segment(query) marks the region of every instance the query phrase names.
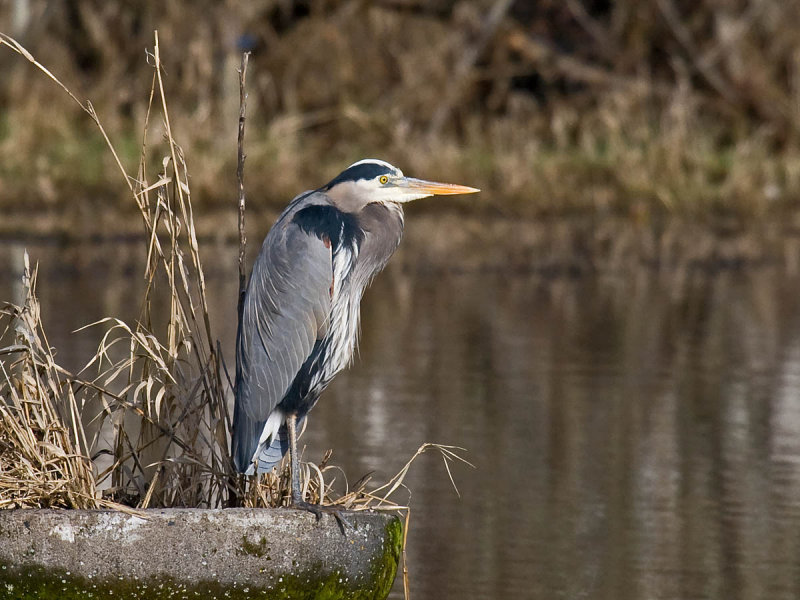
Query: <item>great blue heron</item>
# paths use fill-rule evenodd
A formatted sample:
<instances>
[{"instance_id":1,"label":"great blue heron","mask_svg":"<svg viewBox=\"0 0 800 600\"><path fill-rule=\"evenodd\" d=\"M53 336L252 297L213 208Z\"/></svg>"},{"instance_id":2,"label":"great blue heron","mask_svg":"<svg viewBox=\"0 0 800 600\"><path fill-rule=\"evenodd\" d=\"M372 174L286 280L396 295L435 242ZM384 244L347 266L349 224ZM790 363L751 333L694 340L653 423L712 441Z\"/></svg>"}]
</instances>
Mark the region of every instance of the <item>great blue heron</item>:
<instances>
[{"instance_id":1,"label":"great blue heron","mask_svg":"<svg viewBox=\"0 0 800 600\"><path fill-rule=\"evenodd\" d=\"M371 279L382 270L400 242L404 221L401 203L433 195L464 194L480 191L470 187L406 178L399 169L381 160L365 159L351 165L322 188L298 195L285 209L267 235L256 259L245 295L237 339L236 384L232 451L237 470L245 475L270 471L289 449L291 462L292 505L305 505L301 498L296 447L296 430L335 375L350 363L357 342L360 299Z\"/></svg>"}]
</instances>

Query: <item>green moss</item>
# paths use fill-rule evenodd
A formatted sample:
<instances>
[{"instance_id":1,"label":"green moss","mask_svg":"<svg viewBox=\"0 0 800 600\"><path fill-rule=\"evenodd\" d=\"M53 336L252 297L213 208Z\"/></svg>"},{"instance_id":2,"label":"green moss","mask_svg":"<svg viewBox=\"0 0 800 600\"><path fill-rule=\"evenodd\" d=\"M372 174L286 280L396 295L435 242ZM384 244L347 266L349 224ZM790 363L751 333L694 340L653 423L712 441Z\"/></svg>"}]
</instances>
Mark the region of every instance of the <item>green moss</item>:
<instances>
[{"instance_id":1,"label":"green moss","mask_svg":"<svg viewBox=\"0 0 800 600\"><path fill-rule=\"evenodd\" d=\"M384 552L373 565L369 577L353 580L348 576L338 572L331 573L327 578L315 581L308 573L297 575L287 575L273 591L273 598L284 600L299 598L318 600L336 600L340 599L361 600L382 600L388 596L394 581L398 564L402 550L402 525L399 519L394 518L386 526Z\"/></svg>"},{"instance_id":2,"label":"green moss","mask_svg":"<svg viewBox=\"0 0 800 600\"><path fill-rule=\"evenodd\" d=\"M267 545L267 541L265 537L261 537L258 543L254 543L248 540L246 536L243 536L241 547L238 552L240 554L258 557L258 558L262 558L266 557L266 560L271 560L268 554L270 550Z\"/></svg>"},{"instance_id":3,"label":"green moss","mask_svg":"<svg viewBox=\"0 0 800 600\"><path fill-rule=\"evenodd\" d=\"M385 527L386 539L383 555L380 562L375 565L373 573L373 577L376 587L376 594L373 598L384 598L388 596L395 579L397 567L402 553L403 539L403 527L399 517L389 521Z\"/></svg>"},{"instance_id":4,"label":"green moss","mask_svg":"<svg viewBox=\"0 0 800 600\"><path fill-rule=\"evenodd\" d=\"M244 584L222 584L215 581L200 581L184 582L166 577L131 580L121 576L90 579L62 570L48 569L41 567L15 567L0 563L0 598L10 597L20 600L74 600L92 598L114 598L118 600L187 600L195 598L237 600L269 599L274 600L381 600L387 597L394 581L402 549L402 523L396 517L386 525L384 551L374 562L368 575L352 575L336 571L330 573L321 565L312 565L302 572L274 576L275 583L267 588ZM267 542L263 537L257 544L243 540L241 552L269 560Z\"/></svg>"},{"instance_id":5,"label":"green moss","mask_svg":"<svg viewBox=\"0 0 800 600\"><path fill-rule=\"evenodd\" d=\"M93 580L64 571L39 567L7 568L4 564L0 569L0 597L21 600L75 600L115 598L121 600L187 600L197 598L212 600L223 599L238 600L274 598L272 589L256 589L243 584L225 585L212 581L193 582L189 584L167 577L150 578L145 580L133 580L121 577L117 579L108 578Z\"/></svg>"}]
</instances>

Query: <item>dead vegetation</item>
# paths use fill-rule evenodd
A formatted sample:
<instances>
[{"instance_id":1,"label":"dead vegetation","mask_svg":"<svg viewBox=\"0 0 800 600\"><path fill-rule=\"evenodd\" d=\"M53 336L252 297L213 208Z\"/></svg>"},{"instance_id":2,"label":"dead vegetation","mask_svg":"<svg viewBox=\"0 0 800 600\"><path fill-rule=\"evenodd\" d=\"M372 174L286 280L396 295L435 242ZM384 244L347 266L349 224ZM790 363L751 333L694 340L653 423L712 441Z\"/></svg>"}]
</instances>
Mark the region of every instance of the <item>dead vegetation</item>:
<instances>
[{"instance_id":1,"label":"dead vegetation","mask_svg":"<svg viewBox=\"0 0 800 600\"><path fill-rule=\"evenodd\" d=\"M172 124L201 170L193 173L193 191L204 207L226 205L235 184L234 122L239 100L233 78L241 47L251 48L249 176L254 210L277 205L364 155L381 156L419 176L438 175L480 187L485 193L468 210L523 216L580 211L628 215L641 220L660 213L690 217L730 213L748 219L796 208L800 186L800 139L798 128L798 4L749 0L727 2L664 0L600 3L575 0L560 2L370 0L274 0L189 3L173 0L157 5L29 0L29 18L16 21L22 40L84 96L98 99L106 123L121 141L120 155L133 160L138 152L138 124L144 120L144 107L135 100L151 76L142 59L152 29L158 28L171 57L163 80L175 112ZM51 102L61 102L26 70L1 56L7 83L0 90L0 102L7 116L0 126L0 175L6 198L67 210L63 189L109 191L110 163L100 135L86 134L77 117L49 121L39 117ZM0 29L12 28L14 2L0 9Z\"/></svg>"},{"instance_id":2,"label":"dead vegetation","mask_svg":"<svg viewBox=\"0 0 800 600\"><path fill-rule=\"evenodd\" d=\"M153 53L153 76L141 145L141 156L137 176L128 176L90 103L80 106L93 117L130 189L146 232L147 248L146 289L139 318L132 325L110 317L92 325L106 329L98 350L77 377L57 367L44 337L26 336L6 350L24 355L20 374L9 373L0 392L8 407L28 372L40 370L44 383L29 393L42 403L42 389L50 392L50 402L33 413L14 411L21 427L42 420L43 426L65 431L76 440L61 449L84 469L79 474L45 471L43 476L63 485L81 485L81 495L19 499L11 503L17 506L44 504L79 508L112 501L140 508L152 506L216 506L229 496L226 487L231 468L228 450L229 424L225 390L206 304L205 284L193 222L191 196L183 153L172 135L162 80L157 37ZM41 331L33 287L28 285L25 306L6 309L14 322L6 332ZM69 92L61 83L15 40L4 36L0 43L8 45ZM26 462L11 443L2 456L4 466ZM152 312L155 294L167 294L169 313L165 315ZM152 175L147 168L149 152L161 152L161 169ZM161 140L153 140L149 119L158 119L165 134ZM49 442L42 449L58 446ZM40 363L50 370L42 373Z\"/></svg>"},{"instance_id":3,"label":"dead vegetation","mask_svg":"<svg viewBox=\"0 0 800 600\"><path fill-rule=\"evenodd\" d=\"M0 399L0 508L68 506L79 508L97 508L100 504L80 413L81 393L72 387L69 375L59 368L47 343L39 318L39 306L34 293L36 273L31 270L26 253L23 285L24 306L5 305L0 308L0 341L10 342L0 350Z\"/></svg>"},{"instance_id":4,"label":"dead vegetation","mask_svg":"<svg viewBox=\"0 0 800 600\"><path fill-rule=\"evenodd\" d=\"M0 309L0 416L0 508L41 507L141 509L151 507L285 506L289 497L288 467L253 479L235 475L229 454L231 423L229 404L231 386L221 362L207 308L205 282L194 223L188 171L182 150L173 137L163 81L157 33L151 58L153 71L137 176L128 176L120 160L114 161L125 177L145 228L147 244L146 286L140 316L133 325L110 317L88 326L106 330L97 350L80 373L72 374L58 365L42 329L35 292L35 269L30 269L27 258L21 305L7 304ZM431 449L440 452L448 471L451 460L463 461L456 448L426 443L401 471L386 484L374 487L367 476L351 487L343 473L324 457L320 464L303 462L302 484L305 500L360 510L408 510L393 499L415 457ZM66 87L14 39L3 36L0 42L16 51L75 98ZM80 106L92 116L114 157L118 156L90 102ZM168 314L157 314L152 309L159 294L167 296ZM152 175L148 168L154 151L161 154L161 169ZM159 120L163 134L160 140L152 133L152 122Z\"/></svg>"}]
</instances>

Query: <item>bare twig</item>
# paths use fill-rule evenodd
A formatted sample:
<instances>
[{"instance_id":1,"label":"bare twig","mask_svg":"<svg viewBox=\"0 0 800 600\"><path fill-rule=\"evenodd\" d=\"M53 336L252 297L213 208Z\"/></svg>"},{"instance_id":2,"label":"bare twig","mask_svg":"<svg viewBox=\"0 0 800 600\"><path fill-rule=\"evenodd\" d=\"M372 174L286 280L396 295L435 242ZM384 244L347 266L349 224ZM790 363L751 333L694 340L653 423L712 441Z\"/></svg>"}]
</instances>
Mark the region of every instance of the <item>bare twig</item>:
<instances>
[{"instance_id":1,"label":"bare twig","mask_svg":"<svg viewBox=\"0 0 800 600\"><path fill-rule=\"evenodd\" d=\"M739 99L736 90L731 87L720 72L709 62L702 59L702 54L694 41L692 34L683 22L677 7L671 0L657 0L655 3L676 39L681 44L695 69L724 100L735 105Z\"/></svg>"},{"instance_id":2,"label":"bare twig","mask_svg":"<svg viewBox=\"0 0 800 600\"><path fill-rule=\"evenodd\" d=\"M410 587L408 563L406 548L407 548L407 538L410 525L410 508L406 510L403 530L402 551L402 574L404 590L404 596L405 600L410 600Z\"/></svg>"},{"instance_id":3,"label":"bare twig","mask_svg":"<svg viewBox=\"0 0 800 600\"><path fill-rule=\"evenodd\" d=\"M243 52L240 65L239 76L240 108L238 126L237 149L238 212L238 226L239 240L238 263L239 281L237 303L237 335L236 342L238 346L239 332L241 328L246 285L246 233L245 220L246 198L244 183L244 166L246 158L244 147L247 95L246 90L246 75L250 52ZM233 469L228 481L228 506L236 506L246 501L244 497L246 490L242 478L234 474ZM257 492L262 492L260 486ZM235 349L238 356L238 347Z\"/></svg>"},{"instance_id":4,"label":"bare twig","mask_svg":"<svg viewBox=\"0 0 800 600\"><path fill-rule=\"evenodd\" d=\"M566 0L565 5L575 20L595 41L595 49L603 53L606 57L612 58L618 53L612 40L594 18L588 13L581 0Z\"/></svg>"},{"instance_id":5,"label":"bare twig","mask_svg":"<svg viewBox=\"0 0 800 600\"><path fill-rule=\"evenodd\" d=\"M244 165L246 157L244 150L245 120L247 95L245 91L247 66L249 60L250 52L244 52L242 58L239 73L240 105L238 128L238 157L237 164L238 196L238 220L239 242L238 269L239 267L238 312L239 323L241 319L243 303L246 288L246 241L245 218L245 207L246 201L244 183Z\"/></svg>"},{"instance_id":6,"label":"bare twig","mask_svg":"<svg viewBox=\"0 0 800 600\"><path fill-rule=\"evenodd\" d=\"M451 114L457 102L463 94L474 66L493 38L500 24L513 4L513 0L497 0L489 11L485 19L477 41L464 52L461 59L455 68L455 75L454 82L446 89L450 90L445 94L442 102L437 108L431 120L428 134L430 139L437 137Z\"/></svg>"},{"instance_id":7,"label":"bare twig","mask_svg":"<svg viewBox=\"0 0 800 600\"><path fill-rule=\"evenodd\" d=\"M531 37L521 27L512 27L505 40L509 48L520 55L523 59L532 65L545 77L564 77L573 81L593 85L624 88L633 91L635 90L662 95L666 95L672 92L672 87L657 84L652 82L623 76L599 67L583 62L576 58L561 53L545 41Z\"/></svg>"}]
</instances>

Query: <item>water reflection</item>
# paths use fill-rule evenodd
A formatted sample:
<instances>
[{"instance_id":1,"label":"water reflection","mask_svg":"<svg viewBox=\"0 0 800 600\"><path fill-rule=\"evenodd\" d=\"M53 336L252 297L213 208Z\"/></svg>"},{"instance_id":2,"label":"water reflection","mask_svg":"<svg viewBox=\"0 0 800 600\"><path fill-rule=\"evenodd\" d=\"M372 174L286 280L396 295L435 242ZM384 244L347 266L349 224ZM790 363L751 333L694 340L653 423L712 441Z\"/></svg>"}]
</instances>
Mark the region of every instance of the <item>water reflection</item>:
<instances>
[{"instance_id":1,"label":"water reflection","mask_svg":"<svg viewBox=\"0 0 800 600\"><path fill-rule=\"evenodd\" d=\"M354 368L338 377L312 414L304 442L309 456L318 457L331 446L336 460L353 479L373 470L376 482L392 476L423 441L465 446L478 469L454 467L461 498L457 498L438 458L421 458L409 475L412 511L409 556L414 598L797 598L800 594L800 282L777 269L711 273L696 271L662 274L645 269L616 276L547 278L480 271L417 274L402 254L368 291L364 302L361 355ZM67 334L70 330L108 314L136 318L142 270L139 246L69 247L43 245L28 248L42 263L40 293L51 342L69 367L80 366L93 349L97 333ZM235 326L235 249L222 246L205 249L213 321L230 363ZM0 290L3 298L13 298L20 248L0 244ZM403 597L399 584L392 597Z\"/></svg>"}]
</instances>

